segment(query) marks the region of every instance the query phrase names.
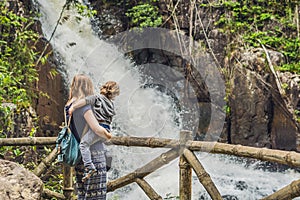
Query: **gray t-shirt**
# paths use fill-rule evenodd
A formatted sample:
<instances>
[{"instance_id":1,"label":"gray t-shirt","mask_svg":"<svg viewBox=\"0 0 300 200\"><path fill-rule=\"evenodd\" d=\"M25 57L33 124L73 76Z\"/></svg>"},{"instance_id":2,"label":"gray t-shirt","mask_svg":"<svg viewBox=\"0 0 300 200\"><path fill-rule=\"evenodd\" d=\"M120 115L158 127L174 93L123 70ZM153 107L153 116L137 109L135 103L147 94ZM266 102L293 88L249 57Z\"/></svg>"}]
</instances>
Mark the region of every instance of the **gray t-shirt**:
<instances>
[{"instance_id":1,"label":"gray t-shirt","mask_svg":"<svg viewBox=\"0 0 300 200\"><path fill-rule=\"evenodd\" d=\"M75 110L73 114L73 120L78 133L79 137L82 137L82 133L84 129L84 128L87 124L84 118L84 115L87 111L92 109L90 105L85 105L87 106L84 106L80 108Z\"/></svg>"},{"instance_id":2,"label":"gray t-shirt","mask_svg":"<svg viewBox=\"0 0 300 200\"><path fill-rule=\"evenodd\" d=\"M86 105L82 107L75 110L73 114L74 123L78 133L79 137L82 138L82 134L84 129L87 124L86 119L85 121L84 115L88 110L92 110L91 105ZM89 148L92 150L97 150L99 151L104 150L103 142L99 141L95 143ZM89 128L88 128L88 132L94 132Z\"/></svg>"}]
</instances>

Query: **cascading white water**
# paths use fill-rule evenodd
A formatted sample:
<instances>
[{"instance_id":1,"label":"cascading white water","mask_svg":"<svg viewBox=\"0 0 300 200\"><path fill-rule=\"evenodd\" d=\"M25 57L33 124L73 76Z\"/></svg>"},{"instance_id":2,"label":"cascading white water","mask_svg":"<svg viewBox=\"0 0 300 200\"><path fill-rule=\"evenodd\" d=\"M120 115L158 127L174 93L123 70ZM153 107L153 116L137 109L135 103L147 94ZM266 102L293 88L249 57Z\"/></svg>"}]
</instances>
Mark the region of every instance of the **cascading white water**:
<instances>
[{"instance_id":1,"label":"cascading white water","mask_svg":"<svg viewBox=\"0 0 300 200\"><path fill-rule=\"evenodd\" d=\"M118 135L143 136L151 136L167 138L178 138L181 127L180 121L174 119L180 119L180 113L174 108L173 99L169 96L152 88L146 88L140 87L144 84L138 71L128 59L113 45L99 39L92 31L89 19L80 17L75 11L69 10L64 13L63 20L57 29L51 41L52 46L61 63L60 67L66 71L66 77L69 81L76 73L84 73L89 75L97 87L109 80L114 80L120 83L121 94L115 101L117 115L114 119L113 134ZM286 170L282 172L269 172L255 168L259 162L248 165L228 156L213 155L205 153L198 153L197 155L204 167L210 175L222 195L228 199L258 199L270 194L295 180L300 178L300 174L293 170ZM112 146L110 150L114 156L113 169L108 175L110 180L119 177L135 170L167 150L161 149L135 148ZM155 190L163 197L167 199L176 199L179 193L178 158L169 164L156 171L145 178ZM58 0L36 0L41 13L42 28L46 38L49 39L58 20L64 1ZM142 190L135 183L108 194L108 199L120 199L124 200L141 199L148 199ZM210 199L194 174L193 173L193 199ZM77 21L79 16L81 20Z\"/></svg>"}]
</instances>

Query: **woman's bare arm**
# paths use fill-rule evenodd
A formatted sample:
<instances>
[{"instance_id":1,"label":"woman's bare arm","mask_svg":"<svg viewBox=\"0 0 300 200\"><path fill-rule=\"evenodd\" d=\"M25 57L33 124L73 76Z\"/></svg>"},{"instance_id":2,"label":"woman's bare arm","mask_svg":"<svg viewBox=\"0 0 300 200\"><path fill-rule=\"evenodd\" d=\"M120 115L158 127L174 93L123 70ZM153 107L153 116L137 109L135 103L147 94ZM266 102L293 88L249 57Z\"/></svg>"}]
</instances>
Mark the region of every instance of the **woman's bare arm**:
<instances>
[{"instance_id":1,"label":"woman's bare arm","mask_svg":"<svg viewBox=\"0 0 300 200\"><path fill-rule=\"evenodd\" d=\"M92 130L94 132L101 137L107 139L111 139L112 135L111 133L110 133L104 128L100 126L93 113L92 110L89 110L85 112L84 117L89 126Z\"/></svg>"},{"instance_id":2,"label":"woman's bare arm","mask_svg":"<svg viewBox=\"0 0 300 200\"><path fill-rule=\"evenodd\" d=\"M69 109L69 115L73 115L71 114L77 109L87 104L86 100L84 99L86 98L81 98L83 99L80 99L74 102Z\"/></svg>"}]
</instances>

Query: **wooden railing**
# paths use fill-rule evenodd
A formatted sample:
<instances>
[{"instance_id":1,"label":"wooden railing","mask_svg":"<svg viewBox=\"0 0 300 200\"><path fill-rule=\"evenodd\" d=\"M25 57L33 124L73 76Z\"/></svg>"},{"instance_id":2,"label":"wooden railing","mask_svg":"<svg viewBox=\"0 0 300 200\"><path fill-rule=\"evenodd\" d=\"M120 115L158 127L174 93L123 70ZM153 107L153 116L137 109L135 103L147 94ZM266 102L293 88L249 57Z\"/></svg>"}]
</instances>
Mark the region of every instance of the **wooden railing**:
<instances>
[{"instance_id":1,"label":"wooden railing","mask_svg":"<svg viewBox=\"0 0 300 200\"><path fill-rule=\"evenodd\" d=\"M111 192L134 182L138 184L149 198L153 200L162 200L162 198L151 186L144 178L161 167L173 160L179 157L179 168L180 172L179 189L179 195L181 200L190 200L192 188L192 171L193 169L200 182L204 187L212 199L218 200L223 198L217 188L197 157L195 156L194 151L199 151L220 154L227 154L242 157L246 157L283 164L293 167L300 167L300 153L289 151L275 150L263 148L258 148L239 145L234 145L216 142L194 141L193 142L191 132L187 131L180 131L180 140L159 138L139 137L114 137L109 141L108 145L117 145L156 148L166 148L170 149L138 169L124 176L107 183L107 191ZM38 145L51 145L55 144L56 137L40 137L36 138L12 138L0 139L0 146ZM64 193L62 194L48 190L44 190L44 195L50 197L54 197L58 199L71 199L73 191L73 170L69 167L64 166L63 173L64 178L63 183L63 189ZM263 198L264 200L279 199L291 199L300 196L300 180L297 180L267 197ZM32 172L40 177L56 158L56 150L54 149Z\"/></svg>"}]
</instances>

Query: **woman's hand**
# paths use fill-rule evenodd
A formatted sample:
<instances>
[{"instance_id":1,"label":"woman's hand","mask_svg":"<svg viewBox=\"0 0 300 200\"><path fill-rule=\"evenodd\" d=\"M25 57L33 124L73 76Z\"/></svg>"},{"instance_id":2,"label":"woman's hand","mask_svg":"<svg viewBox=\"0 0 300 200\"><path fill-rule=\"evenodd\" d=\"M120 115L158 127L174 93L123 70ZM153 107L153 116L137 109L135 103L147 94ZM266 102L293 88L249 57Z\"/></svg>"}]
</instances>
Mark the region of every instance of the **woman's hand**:
<instances>
[{"instance_id":1,"label":"woman's hand","mask_svg":"<svg viewBox=\"0 0 300 200\"><path fill-rule=\"evenodd\" d=\"M72 114L74 111L73 105L71 105L68 112L69 112L69 116L72 116Z\"/></svg>"},{"instance_id":2,"label":"woman's hand","mask_svg":"<svg viewBox=\"0 0 300 200\"><path fill-rule=\"evenodd\" d=\"M110 132L106 131L106 135L108 140L112 138L112 134Z\"/></svg>"}]
</instances>

